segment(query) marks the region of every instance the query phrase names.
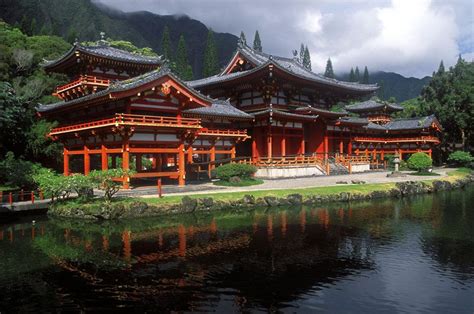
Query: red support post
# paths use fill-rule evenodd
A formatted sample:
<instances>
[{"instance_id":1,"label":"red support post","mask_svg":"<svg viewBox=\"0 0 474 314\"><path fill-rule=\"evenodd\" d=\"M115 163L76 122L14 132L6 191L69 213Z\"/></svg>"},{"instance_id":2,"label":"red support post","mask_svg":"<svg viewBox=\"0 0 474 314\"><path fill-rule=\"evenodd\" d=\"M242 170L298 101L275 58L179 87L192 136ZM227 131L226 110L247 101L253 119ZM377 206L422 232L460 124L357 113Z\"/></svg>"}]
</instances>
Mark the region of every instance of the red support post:
<instances>
[{"instance_id":1,"label":"red support post","mask_svg":"<svg viewBox=\"0 0 474 314\"><path fill-rule=\"evenodd\" d=\"M22 188L20 191L20 200L23 201L24 201L24 191Z\"/></svg>"},{"instance_id":2,"label":"red support post","mask_svg":"<svg viewBox=\"0 0 474 314\"><path fill-rule=\"evenodd\" d=\"M9 194L9 204L11 205L13 202L13 195L11 191Z\"/></svg>"},{"instance_id":3,"label":"red support post","mask_svg":"<svg viewBox=\"0 0 474 314\"><path fill-rule=\"evenodd\" d=\"M159 198L162 198L162 180L160 177L157 181L158 192Z\"/></svg>"},{"instance_id":4,"label":"red support post","mask_svg":"<svg viewBox=\"0 0 474 314\"><path fill-rule=\"evenodd\" d=\"M42 190L40 188L39 193L39 195L41 200L44 200L44 195Z\"/></svg>"},{"instance_id":5,"label":"red support post","mask_svg":"<svg viewBox=\"0 0 474 314\"><path fill-rule=\"evenodd\" d=\"M31 200L32 204L34 204L35 198L33 190L31 193Z\"/></svg>"}]
</instances>

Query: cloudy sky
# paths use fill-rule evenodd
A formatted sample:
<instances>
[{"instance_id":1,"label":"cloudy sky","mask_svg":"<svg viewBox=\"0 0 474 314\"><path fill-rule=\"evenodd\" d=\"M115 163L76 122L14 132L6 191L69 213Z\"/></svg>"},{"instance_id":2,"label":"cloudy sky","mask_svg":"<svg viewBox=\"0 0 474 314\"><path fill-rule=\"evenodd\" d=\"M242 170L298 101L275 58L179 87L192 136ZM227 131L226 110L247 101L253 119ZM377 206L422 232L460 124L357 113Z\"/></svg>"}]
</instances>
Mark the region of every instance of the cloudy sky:
<instances>
[{"instance_id":1,"label":"cloudy sky","mask_svg":"<svg viewBox=\"0 0 474 314\"><path fill-rule=\"evenodd\" d=\"M322 72L328 57L332 60L336 72L344 72L357 65L362 69L366 64L370 71L380 70L397 72L406 76L422 77L431 74L438 66L441 59L447 66L454 64L460 52L466 60L474 60L474 5L472 0L282 0L129 0L99 0L100 2L124 11L134 11L145 10L164 15L173 14L185 14L202 22L216 31L239 35L242 29L246 34L248 42L252 42L255 30L259 30L264 51L274 55L291 56L292 49L298 49L301 43L308 45L312 57L313 71Z\"/></svg>"}]
</instances>

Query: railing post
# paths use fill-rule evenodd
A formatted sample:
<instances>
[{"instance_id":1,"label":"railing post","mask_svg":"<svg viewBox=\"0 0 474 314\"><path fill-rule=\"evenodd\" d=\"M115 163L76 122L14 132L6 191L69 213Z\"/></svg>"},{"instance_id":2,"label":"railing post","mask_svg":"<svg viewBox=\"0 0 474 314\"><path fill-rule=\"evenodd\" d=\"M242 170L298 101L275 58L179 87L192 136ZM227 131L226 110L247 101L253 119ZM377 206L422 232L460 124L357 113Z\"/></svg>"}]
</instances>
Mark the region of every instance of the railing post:
<instances>
[{"instance_id":1,"label":"railing post","mask_svg":"<svg viewBox=\"0 0 474 314\"><path fill-rule=\"evenodd\" d=\"M44 200L44 195L42 190L40 188L39 193L39 195L41 200Z\"/></svg>"},{"instance_id":2,"label":"railing post","mask_svg":"<svg viewBox=\"0 0 474 314\"><path fill-rule=\"evenodd\" d=\"M11 206L13 202L13 193L11 192L9 193L9 197L8 201Z\"/></svg>"},{"instance_id":3,"label":"railing post","mask_svg":"<svg viewBox=\"0 0 474 314\"><path fill-rule=\"evenodd\" d=\"M3 191L0 191L0 203L4 202L3 201Z\"/></svg>"},{"instance_id":4,"label":"railing post","mask_svg":"<svg viewBox=\"0 0 474 314\"><path fill-rule=\"evenodd\" d=\"M20 191L20 200L23 201L24 201L24 191L22 188Z\"/></svg>"},{"instance_id":5,"label":"railing post","mask_svg":"<svg viewBox=\"0 0 474 314\"><path fill-rule=\"evenodd\" d=\"M35 198L34 193L35 192L31 191L31 200L32 204L34 204Z\"/></svg>"},{"instance_id":6,"label":"railing post","mask_svg":"<svg viewBox=\"0 0 474 314\"><path fill-rule=\"evenodd\" d=\"M158 178L157 183L158 190L158 194L159 198L162 198L162 179L160 178Z\"/></svg>"}]
</instances>

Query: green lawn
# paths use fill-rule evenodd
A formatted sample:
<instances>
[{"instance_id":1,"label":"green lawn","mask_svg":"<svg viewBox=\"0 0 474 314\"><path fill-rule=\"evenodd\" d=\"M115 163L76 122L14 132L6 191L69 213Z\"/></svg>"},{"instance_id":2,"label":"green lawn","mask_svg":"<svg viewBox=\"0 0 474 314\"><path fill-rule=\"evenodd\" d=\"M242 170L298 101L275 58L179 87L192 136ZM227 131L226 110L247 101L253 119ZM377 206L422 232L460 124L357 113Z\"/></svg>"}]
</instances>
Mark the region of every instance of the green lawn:
<instances>
[{"instance_id":1,"label":"green lawn","mask_svg":"<svg viewBox=\"0 0 474 314\"><path fill-rule=\"evenodd\" d=\"M202 198L211 197L217 200L227 201L240 199L247 195L252 195L257 198L258 197L272 196L279 197L285 197L291 194L297 193L303 196L318 195L324 196L338 194L342 192L365 194L369 194L374 191L378 191L382 190L387 191L395 187L395 183L380 183L376 184L354 184L331 186L316 187L275 190L254 191L238 192L229 192L202 194L188 195L192 198ZM164 204L181 203L182 196L165 195L163 198L140 198L139 200L152 204ZM449 181L454 181L466 176L472 171L467 168L460 168L449 173L449 177L442 179ZM428 180L422 180L427 183L431 183L434 179Z\"/></svg>"}]
</instances>

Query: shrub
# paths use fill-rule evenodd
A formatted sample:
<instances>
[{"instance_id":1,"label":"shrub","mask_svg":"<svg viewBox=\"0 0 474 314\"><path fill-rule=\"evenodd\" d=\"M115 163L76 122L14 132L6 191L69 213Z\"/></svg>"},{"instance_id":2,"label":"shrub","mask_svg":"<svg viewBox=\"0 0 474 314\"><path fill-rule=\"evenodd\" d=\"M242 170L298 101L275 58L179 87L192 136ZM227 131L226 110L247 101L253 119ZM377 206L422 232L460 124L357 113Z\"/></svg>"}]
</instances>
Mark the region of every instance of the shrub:
<instances>
[{"instance_id":1,"label":"shrub","mask_svg":"<svg viewBox=\"0 0 474 314\"><path fill-rule=\"evenodd\" d=\"M80 200L85 200L90 199L93 195L93 185L92 181L90 177L79 174L73 174L73 175L66 177L65 180L67 190L75 192L78 196Z\"/></svg>"},{"instance_id":2,"label":"shrub","mask_svg":"<svg viewBox=\"0 0 474 314\"><path fill-rule=\"evenodd\" d=\"M3 160L0 161L0 180L3 183L21 188L31 188L35 187L33 176L37 172L41 169L41 165L37 164L17 158L15 156L12 152L8 152Z\"/></svg>"},{"instance_id":3,"label":"shrub","mask_svg":"<svg viewBox=\"0 0 474 314\"><path fill-rule=\"evenodd\" d=\"M215 173L216 173L216 177L222 180L229 181L233 177L238 177L241 179L247 179L253 176L257 170L255 166L247 164L237 164L232 163L223 165L217 167Z\"/></svg>"},{"instance_id":4,"label":"shrub","mask_svg":"<svg viewBox=\"0 0 474 314\"><path fill-rule=\"evenodd\" d=\"M448 161L453 163L457 165L464 166L468 166L472 161L473 163L474 159L471 155L470 152L458 151L454 151L456 152L451 153L448 158Z\"/></svg>"},{"instance_id":5,"label":"shrub","mask_svg":"<svg viewBox=\"0 0 474 314\"><path fill-rule=\"evenodd\" d=\"M432 165L432 160L427 153L418 152L410 156L408 160L408 167L411 169L416 170L419 172L425 171L431 167Z\"/></svg>"},{"instance_id":6,"label":"shrub","mask_svg":"<svg viewBox=\"0 0 474 314\"><path fill-rule=\"evenodd\" d=\"M67 177L65 177L56 173L50 169L42 168L33 176L34 180L47 197L51 197L52 201L56 200L60 198L67 198L71 192L67 183Z\"/></svg>"},{"instance_id":7,"label":"shrub","mask_svg":"<svg viewBox=\"0 0 474 314\"><path fill-rule=\"evenodd\" d=\"M114 178L120 178L131 174L131 172L120 169L110 169L108 170L95 170L90 172L89 177L94 187L104 192L104 199L106 203L110 203L114 195L119 191L121 184L120 182L114 181Z\"/></svg>"}]
</instances>

